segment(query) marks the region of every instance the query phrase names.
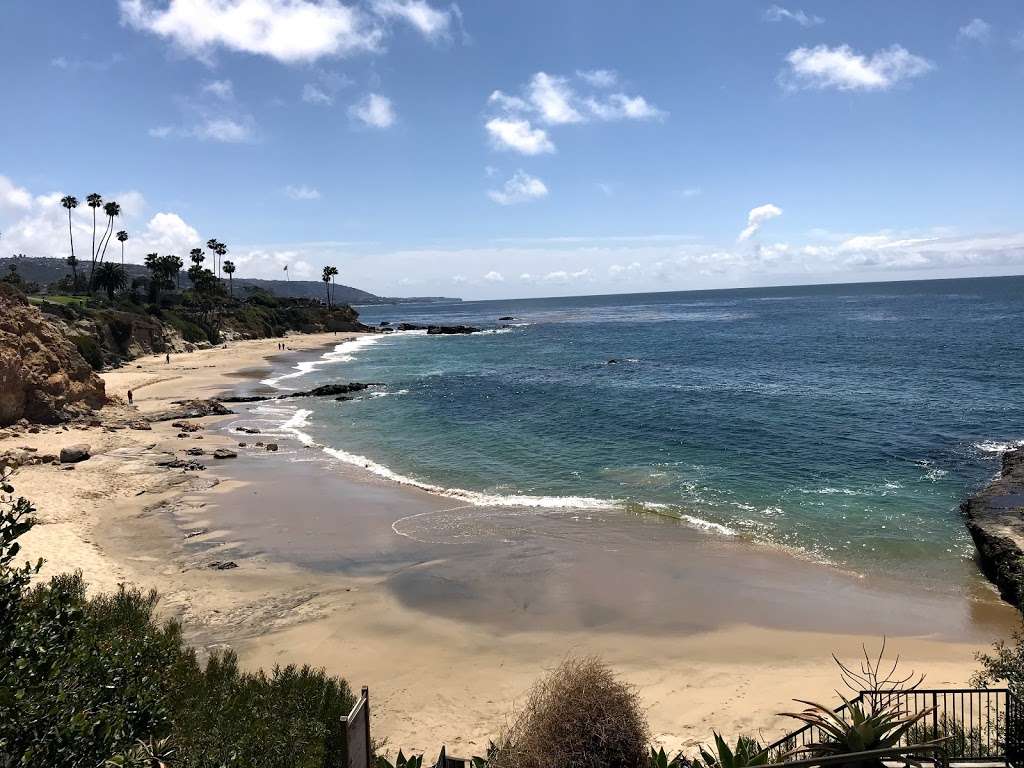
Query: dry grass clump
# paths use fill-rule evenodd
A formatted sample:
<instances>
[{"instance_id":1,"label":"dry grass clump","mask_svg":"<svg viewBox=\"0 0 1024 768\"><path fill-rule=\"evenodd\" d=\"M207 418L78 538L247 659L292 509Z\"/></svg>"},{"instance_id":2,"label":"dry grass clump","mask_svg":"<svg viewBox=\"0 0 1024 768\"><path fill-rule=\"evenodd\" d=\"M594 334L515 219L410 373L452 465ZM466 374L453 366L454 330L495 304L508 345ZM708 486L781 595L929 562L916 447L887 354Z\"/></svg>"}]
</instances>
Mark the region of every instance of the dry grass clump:
<instances>
[{"instance_id":1,"label":"dry grass clump","mask_svg":"<svg viewBox=\"0 0 1024 768\"><path fill-rule=\"evenodd\" d=\"M611 669L596 657L568 659L534 685L524 706L516 712L512 723L503 736L490 762L490 768L638 768L646 764L649 729L638 695L632 687L618 679Z\"/></svg>"}]
</instances>

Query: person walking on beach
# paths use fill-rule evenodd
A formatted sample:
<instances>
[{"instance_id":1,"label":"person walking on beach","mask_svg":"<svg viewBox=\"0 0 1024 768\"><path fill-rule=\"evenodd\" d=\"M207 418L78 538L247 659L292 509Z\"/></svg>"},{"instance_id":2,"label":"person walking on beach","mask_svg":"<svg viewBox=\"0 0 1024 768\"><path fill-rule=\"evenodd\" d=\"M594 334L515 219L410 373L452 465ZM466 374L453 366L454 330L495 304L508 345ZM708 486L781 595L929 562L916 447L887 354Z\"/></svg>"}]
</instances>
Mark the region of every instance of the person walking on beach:
<instances>
[{"instance_id":1,"label":"person walking on beach","mask_svg":"<svg viewBox=\"0 0 1024 768\"><path fill-rule=\"evenodd\" d=\"M127 394L128 404L131 405L133 404L133 395L132 390L128 389Z\"/></svg>"},{"instance_id":2,"label":"person walking on beach","mask_svg":"<svg viewBox=\"0 0 1024 768\"><path fill-rule=\"evenodd\" d=\"M165 364L169 364L170 361L170 357L168 352L165 357Z\"/></svg>"}]
</instances>

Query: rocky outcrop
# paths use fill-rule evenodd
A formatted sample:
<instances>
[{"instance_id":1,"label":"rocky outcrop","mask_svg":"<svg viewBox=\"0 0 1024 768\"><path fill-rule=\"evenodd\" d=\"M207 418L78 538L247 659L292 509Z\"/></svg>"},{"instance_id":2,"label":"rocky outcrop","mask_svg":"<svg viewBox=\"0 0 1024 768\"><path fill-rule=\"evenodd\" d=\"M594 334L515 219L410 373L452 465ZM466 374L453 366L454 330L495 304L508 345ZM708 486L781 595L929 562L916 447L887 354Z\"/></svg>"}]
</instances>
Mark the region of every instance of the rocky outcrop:
<instances>
[{"instance_id":1,"label":"rocky outcrop","mask_svg":"<svg viewBox=\"0 0 1024 768\"><path fill-rule=\"evenodd\" d=\"M18 292L0 284L0 426L11 424L23 418L31 422L52 424L63 422L102 406L106 402L104 384L60 327L45 316Z\"/></svg>"},{"instance_id":2,"label":"rocky outcrop","mask_svg":"<svg viewBox=\"0 0 1024 768\"><path fill-rule=\"evenodd\" d=\"M1013 605L1020 607L1024 604L1024 448L1003 453L1000 475L981 491L961 504L961 511L978 552L978 562L985 576L996 585L1002 597Z\"/></svg>"},{"instance_id":3,"label":"rocky outcrop","mask_svg":"<svg viewBox=\"0 0 1024 768\"><path fill-rule=\"evenodd\" d=\"M155 422L200 418L213 415L229 415L233 412L214 399L198 399L194 400L178 401L173 402L174 408L164 411L147 415L148 421Z\"/></svg>"},{"instance_id":4,"label":"rocky outcrop","mask_svg":"<svg viewBox=\"0 0 1024 768\"><path fill-rule=\"evenodd\" d=\"M76 444L61 448L59 456L60 463L68 464L81 462L91 458L90 446L86 444Z\"/></svg>"},{"instance_id":5,"label":"rocky outcrop","mask_svg":"<svg viewBox=\"0 0 1024 768\"><path fill-rule=\"evenodd\" d=\"M397 327L399 331L420 331L425 330L428 335L470 334L480 332L482 329L470 326L462 325L453 325L449 326L441 325L420 325L409 323L400 323Z\"/></svg>"}]
</instances>

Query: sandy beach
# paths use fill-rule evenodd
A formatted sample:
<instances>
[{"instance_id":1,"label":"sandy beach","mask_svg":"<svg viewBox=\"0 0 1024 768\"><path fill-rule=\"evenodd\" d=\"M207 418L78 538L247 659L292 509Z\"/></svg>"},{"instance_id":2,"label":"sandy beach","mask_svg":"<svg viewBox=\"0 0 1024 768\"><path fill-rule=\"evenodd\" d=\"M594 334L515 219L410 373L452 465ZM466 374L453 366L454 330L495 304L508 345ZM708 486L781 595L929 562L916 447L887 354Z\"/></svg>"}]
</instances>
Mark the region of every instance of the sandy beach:
<instances>
[{"instance_id":1,"label":"sandy beach","mask_svg":"<svg viewBox=\"0 0 1024 768\"><path fill-rule=\"evenodd\" d=\"M776 716L794 697L833 700L838 677L829 655L854 656L864 641L877 647L881 636L934 686L963 685L976 667L972 654L1016 627L1017 615L986 587L952 601L945 593L852 574L737 541L728 541L658 518L611 514L540 513L498 508L475 508L388 483L291 441L272 453L253 444L261 438L230 431L248 418L243 406L232 416L196 420L204 429L183 436L166 421L145 430L109 427L169 407L173 400L207 397L257 382L274 365L315 356L345 338L343 333L288 337L284 353L271 338L172 357L148 357L105 375L108 395L118 401L132 388L135 407L116 401L100 415L101 426L45 429L0 440L0 451L26 446L48 454L72 443L89 443L93 457L69 470L50 465L22 467L14 477L18 492L37 503L41 524L25 538L25 556L46 558L45 574L80 568L93 589L110 590L123 581L160 590L164 612L183 618L189 639L199 647L232 645L245 664L310 663L372 688L375 735L394 749L435 752L444 742L455 755L482 751L535 678L568 654L600 654L640 690L657 740L668 748L691 747L710 738L711 730L781 735L786 723ZM201 446L207 470L190 472L158 466L158 460ZM218 446L233 446L239 458L217 462L208 456ZM238 566L220 571L209 564L227 560Z\"/></svg>"}]
</instances>

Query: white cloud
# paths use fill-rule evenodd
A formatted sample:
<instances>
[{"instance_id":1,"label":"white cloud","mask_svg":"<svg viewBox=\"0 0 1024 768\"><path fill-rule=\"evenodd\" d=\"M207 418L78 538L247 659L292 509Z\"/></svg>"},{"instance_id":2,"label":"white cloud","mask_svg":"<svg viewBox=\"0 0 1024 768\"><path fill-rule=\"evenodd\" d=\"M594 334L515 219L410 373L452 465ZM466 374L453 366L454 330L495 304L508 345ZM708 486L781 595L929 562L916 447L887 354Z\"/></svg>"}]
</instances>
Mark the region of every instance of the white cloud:
<instances>
[{"instance_id":1,"label":"white cloud","mask_svg":"<svg viewBox=\"0 0 1024 768\"><path fill-rule=\"evenodd\" d=\"M163 139L169 138L175 134L176 129L171 126L163 125L165 126L156 126L149 129L148 133L152 138Z\"/></svg>"},{"instance_id":2,"label":"white cloud","mask_svg":"<svg viewBox=\"0 0 1024 768\"><path fill-rule=\"evenodd\" d=\"M855 52L847 44L831 48L825 45L820 45L813 48L799 48L792 51L785 58L791 69L780 77L780 82L789 89L813 88L818 89L834 88L840 90L886 90L901 81L923 75L932 69L933 65L925 59L910 53L898 44L876 52L869 57Z\"/></svg>"},{"instance_id":3,"label":"white cloud","mask_svg":"<svg viewBox=\"0 0 1024 768\"><path fill-rule=\"evenodd\" d=\"M568 78L553 76L543 72L538 72L532 78L528 88L529 101L544 122L551 124L561 124L582 122L584 118L570 103L576 98L573 90L569 87Z\"/></svg>"},{"instance_id":4,"label":"white cloud","mask_svg":"<svg viewBox=\"0 0 1024 768\"><path fill-rule=\"evenodd\" d=\"M227 143L243 143L252 141L254 137L254 132L251 125L239 122L231 118L223 117L208 120L192 129L192 135L202 140L208 140Z\"/></svg>"},{"instance_id":5,"label":"white cloud","mask_svg":"<svg viewBox=\"0 0 1024 768\"><path fill-rule=\"evenodd\" d=\"M134 28L150 32L168 40L187 53L207 60L217 48L270 57L285 63L310 62L326 56L344 56L360 52L380 51L384 32L365 12L337 1L315 2L311 0L172 0L164 7L145 0L120 0L121 20Z\"/></svg>"},{"instance_id":6,"label":"white cloud","mask_svg":"<svg viewBox=\"0 0 1024 768\"><path fill-rule=\"evenodd\" d=\"M555 147L549 138L546 131L540 128L533 128L527 119L519 119L493 118L487 122L486 128L496 148L503 149L511 149L526 155L535 155L555 152Z\"/></svg>"},{"instance_id":7,"label":"white cloud","mask_svg":"<svg viewBox=\"0 0 1024 768\"><path fill-rule=\"evenodd\" d=\"M586 99L585 103L592 114L599 119L608 121L626 119L633 119L640 120L662 118L665 113L647 102L642 96L629 97L622 94L613 94L603 101L590 98Z\"/></svg>"},{"instance_id":8,"label":"white cloud","mask_svg":"<svg viewBox=\"0 0 1024 768\"><path fill-rule=\"evenodd\" d=\"M991 31L991 25L980 18L975 18L959 28L957 38L960 42L969 41L983 44L989 42Z\"/></svg>"},{"instance_id":9,"label":"white cloud","mask_svg":"<svg viewBox=\"0 0 1024 768\"><path fill-rule=\"evenodd\" d=\"M201 92L205 94L209 94L226 101L233 99L234 94L232 80L216 80L208 82L202 86Z\"/></svg>"},{"instance_id":10,"label":"white cloud","mask_svg":"<svg viewBox=\"0 0 1024 768\"><path fill-rule=\"evenodd\" d=\"M349 108L349 116L367 126L376 128L385 129L390 127L396 122L396 116L392 102L388 97L374 93L370 93Z\"/></svg>"},{"instance_id":11,"label":"white cloud","mask_svg":"<svg viewBox=\"0 0 1024 768\"><path fill-rule=\"evenodd\" d=\"M547 196L549 191L543 181L527 174L519 169L511 178L507 180L500 190L489 190L486 194L495 202L502 205L510 205L538 200Z\"/></svg>"},{"instance_id":12,"label":"white cloud","mask_svg":"<svg viewBox=\"0 0 1024 768\"><path fill-rule=\"evenodd\" d=\"M763 18L767 21L772 22L778 22L786 20L792 21L803 27L811 27L824 23L824 19L818 16L806 13L802 10L791 11L778 5L774 5L765 11Z\"/></svg>"},{"instance_id":13,"label":"white cloud","mask_svg":"<svg viewBox=\"0 0 1024 768\"><path fill-rule=\"evenodd\" d=\"M503 282L505 277L499 272L493 270L484 275L484 279L490 282Z\"/></svg>"},{"instance_id":14,"label":"white cloud","mask_svg":"<svg viewBox=\"0 0 1024 768\"><path fill-rule=\"evenodd\" d=\"M399 19L408 23L429 39L435 39L448 36L451 20L451 12L438 10L423 0L373 0L372 9L377 15L387 19Z\"/></svg>"},{"instance_id":15,"label":"white cloud","mask_svg":"<svg viewBox=\"0 0 1024 768\"><path fill-rule=\"evenodd\" d=\"M332 105L334 101L334 97L328 94L318 86L314 84L308 83L304 85L302 93L302 100L307 103L321 105Z\"/></svg>"},{"instance_id":16,"label":"white cloud","mask_svg":"<svg viewBox=\"0 0 1024 768\"><path fill-rule=\"evenodd\" d=\"M193 247L202 241L198 231L183 220L177 213L161 212L154 215L147 224L140 238L143 243L148 243L147 248L159 252L173 252L184 253L187 247Z\"/></svg>"},{"instance_id":17,"label":"white cloud","mask_svg":"<svg viewBox=\"0 0 1024 768\"><path fill-rule=\"evenodd\" d=\"M31 193L26 189L15 185L11 180L4 176L0 175L0 210L17 211L23 211L27 210L32 206L33 200Z\"/></svg>"},{"instance_id":18,"label":"white cloud","mask_svg":"<svg viewBox=\"0 0 1024 768\"><path fill-rule=\"evenodd\" d=\"M782 209L771 203L753 208L748 214L747 225L739 236L739 241L744 241L756 234L764 223L782 215Z\"/></svg>"},{"instance_id":19,"label":"white cloud","mask_svg":"<svg viewBox=\"0 0 1024 768\"><path fill-rule=\"evenodd\" d=\"M610 88L615 86L618 82L618 74L614 70L602 69L597 69L593 70L577 70L577 75L582 79L592 86L598 88Z\"/></svg>"},{"instance_id":20,"label":"white cloud","mask_svg":"<svg viewBox=\"0 0 1024 768\"><path fill-rule=\"evenodd\" d=\"M320 199L321 195L319 191L315 188L304 185L294 186L289 184L284 190L286 195L293 200L302 201L315 200Z\"/></svg>"},{"instance_id":21,"label":"white cloud","mask_svg":"<svg viewBox=\"0 0 1024 768\"><path fill-rule=\"evenodd\" d=\"M546 282L553 283L567 283L573 281L589 280L593 275L588 267L583 269L571 272L564 270L558 270L546 273L541 279Z\"/></svg>"},{"instance_id":22,"label":"white cloud","mask_svg":"<svg viewBox=\"0 0 1024 768\"><path fill-rule=\"evenodd\" d=\"M689 187L691 188L686 188L681 191L682 196L688 198L696 197L701 195L703 191L700 187Z\"/></svg>"},{"instance_id":23,"label":"white cloud","mask_svg":"<svg viewBox=\"0 0 1024 768\"><path fill-rule=\"evenodd\" d=\"M1024 51L1024 30L1022 30L1012 38L1010 42L1011 46L1019 50Z\"/></svg>"}]
</instances>

